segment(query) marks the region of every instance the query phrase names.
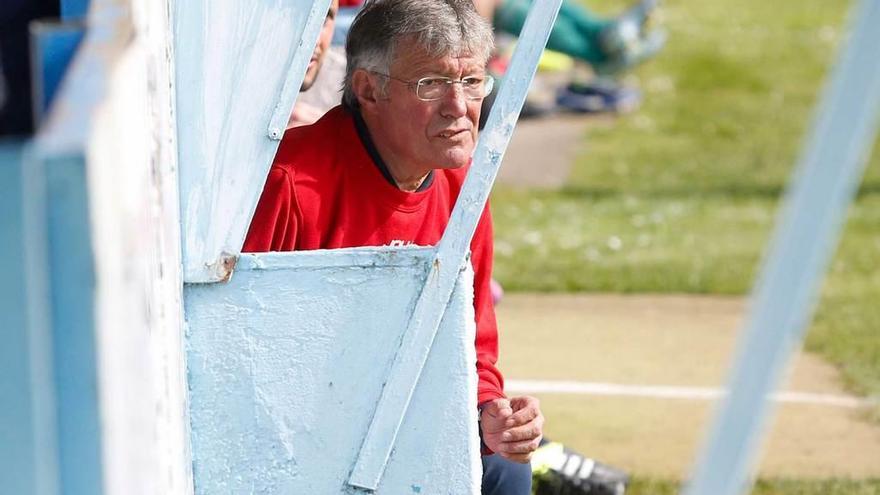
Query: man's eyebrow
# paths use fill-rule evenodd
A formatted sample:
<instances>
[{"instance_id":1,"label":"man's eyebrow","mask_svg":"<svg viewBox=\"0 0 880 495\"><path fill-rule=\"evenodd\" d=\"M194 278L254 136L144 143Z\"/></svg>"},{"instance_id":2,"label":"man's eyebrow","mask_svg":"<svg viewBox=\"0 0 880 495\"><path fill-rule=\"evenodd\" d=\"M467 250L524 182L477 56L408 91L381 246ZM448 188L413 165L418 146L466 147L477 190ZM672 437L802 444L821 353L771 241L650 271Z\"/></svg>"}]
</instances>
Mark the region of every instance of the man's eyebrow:
<instances>
[{"instance_id":1,"label":"man's eyebrow","mask_svg":"<svg viewBox=\"0 0 880 495\"><path fill-rule=\"evenodd\" d=\"M331 6L328 10L327 16L325 16L329 19L335 19L336 13Z\"/></svg>"}]
</instances>

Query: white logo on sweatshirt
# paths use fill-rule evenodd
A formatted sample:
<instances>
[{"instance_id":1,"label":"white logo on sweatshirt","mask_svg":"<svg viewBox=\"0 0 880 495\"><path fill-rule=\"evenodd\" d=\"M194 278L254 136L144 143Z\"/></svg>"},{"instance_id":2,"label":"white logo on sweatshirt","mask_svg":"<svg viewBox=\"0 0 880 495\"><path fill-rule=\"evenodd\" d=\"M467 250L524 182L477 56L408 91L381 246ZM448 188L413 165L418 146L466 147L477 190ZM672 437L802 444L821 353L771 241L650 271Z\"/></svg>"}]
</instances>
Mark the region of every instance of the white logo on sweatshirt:
<instances>
[{"instance_id":1,"label":"white logo on sweatshirt","mask_svg":"<svg viewBox=\"0 0 880 495\"><path fill-rule=\"evenodd\" d=\"M392 240L388 245L388 246L393 247L402 247L412 245L415 243L413 241L403 240Z\"/></svg>"}]
</instances>

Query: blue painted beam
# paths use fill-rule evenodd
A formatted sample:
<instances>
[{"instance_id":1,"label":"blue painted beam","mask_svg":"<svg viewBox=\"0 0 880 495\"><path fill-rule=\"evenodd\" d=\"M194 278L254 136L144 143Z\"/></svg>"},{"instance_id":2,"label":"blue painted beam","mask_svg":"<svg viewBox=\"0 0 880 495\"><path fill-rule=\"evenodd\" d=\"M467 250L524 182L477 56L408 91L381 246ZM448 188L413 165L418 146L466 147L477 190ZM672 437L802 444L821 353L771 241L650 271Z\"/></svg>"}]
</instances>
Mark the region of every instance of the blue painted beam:
<instances>
[{"instance_id":1,"label":"blue painted beam","mask_svg":"<svg viewBox=\"0 0 880 495\"><path fill-rule=\"evenodd\" d=\"M61 23L39 21L31 24L31 45L33 93L33 111L35 124L41 122L48 111L79 46L85 35L85 28L83 23L79 21L72 21Z\"/></svg>"},{"instance_id":2,"label":"blue painted beam","mask_svg":"<svg viewBox=\"0 0 880 495\"><path fill-rule=\"evenodd\" d=\"M48 349L50 364L42 368L50 373L43 381L51 383L51 396L40 403L53 410L44 416L54 422L41 443L53 447L56 454L45 462L56 463L57 491L48 493L100 495L104 490L104 460L96 328L96 262L92 241L93 231L87 157L95 133L96 115L106 101L119 48L131 35L126 10L113 8L118 2L107 1L92 20L82 44L77 50L70 41L58 41L62 53L57 65L43 61L36 66L51 69L64 84L56 86L58 98L51 106L49 117L32 143L26 175L25 200L33 202L24 209L30 216L25 223L29 247L29 270L43 270L45 286L39 289L47 302L39 307L44 313L46 333L33 348ZM76 37L77 23L42 25L34 27L35 40L52 40L56 35ZM48 41L44 51L36 41L36 56L53 52ZM74 48L77 52L74 63L70 63Z\"/></svg>"},{"instance_id":3,"label":"blue painted beam","mask_svg":"<svg viewBox=\"0 0 880 495\"><path fill-rule=\"evenodd\" d=\"M4 405L0 409L0 493L23 493L30 494L36 492L36 460L31 379L27 326L24 255L22 196L22 167L23 143L0 142L0 231L0 325L2 341L0 348L0 397Z\"/></svg>"},{"instance_id":4,"label":"blue painted beam","mask_svg":"<svg viewBox=\"0 0 880 495\"><path fill-rule=\"evenodd\" d=\"M33 208L45 217L28 224L27 228L45 229L45 233L33 233L33 237L44 236L46 247L42 261L47 269L50 333L51 356L52 360L51 381L54 385L54 402L58 412L54 429L56 434L58 477L61 493L101 495L103 489L98 377L95 329L95 293L96 285L90 223L88 189L85 155L77 152L61 153L46 152L38 142L34 149L35 161L29 164L29 189L24 193L39 198L44 191L45 203Z\"/></svg>"},{"instance_id":5,"label":"blue painted beam","mask_svg":"<svg viewBox=\"0 0 880 495\"><path fill-rule=\"evenodd\" d=\"M89 0L61 0L60 3L61 11L61 15L63 19L67 20L83 18L87 15L90 2Z\"/></svg>"},{"instance_id":6,"label":"blue painted beam","mask_svg":"<svg viewBox=\"0 0 880 495\"><path fill-rule=\"evenodd\" d=\"M0 436L0 493L31 493L37 495L56 495L59 491L56 394L50 321L50 302L48 291L47 240L45 206L45 183L41 164L33 159L32 145L28 144L23 148L0 145L0 165L3 174L0 211L6 213L0 221L0 254L2 258L0 273L4 274L0 287L0 327L4 332L4 344L0 359L0 381L8 380L1 395L12 407L4 407L0 417L0 426L9 429Z\"/></svg>"},{"instance_id":7,"label":"blue painted beam","mask_svg":"<svg viewBox=\"0 0 880 495\"><path fill-rule=\"evenodd\" d=\"M348 483L354 487L374 491L378 487L409 405L460 272L467 261L471 240L487 200L540 58L563 0L546 0L532 5L511 63L474 154L474 163L467 176L442 239L438 245L434 259L403 339Z\"/></svg>"},{"instance_id":8,"label":"blue painted beam","mask_svg":"<svg viewBox=\"0 0 880 495\"><path fill-rule=\"evenodd\" d=\"M16 258L3 257L5 262L18 267L6 266L1 296L3 305L16 304L19 308L1 313L12 321L4 322L4 352L15 353L2 359L3 376L8 373L16 382L8 386L22 401L10 401L16 408L4 408L3 414L11 414L0 425L10 425L19 443L0 442L1 467L21 469L15 477L0 479L0 492L47 494L62 493L99 495L102 491L102 479L97 367L94 329L95 281L84 157L78 154L44 155L37 146L29 155L22 177L11 177L16 171L5 166L4 187L3 202L12 204L4 221L3 248ZM6 480L18 486L28 486L27 490L6 490ZM19 195L12 190L15 183L24 184ZM17 282L22 282L10 292L7 284ZM17 463L5 457L18 454ZM16 199L21 206L15 209Z\"/></svg>"},{"instance_id":9,"label":"blue painted beam","mask_svg":"<svg viewBox=\"0 0 880 495\"><path fill-rule=\"evenodd\" d=\"M753 293L753 301L738 348L736 363L730 379L730 394L724 401L692 480L685 493L689 495L733 495L748 492L760 441L772 410L769 395L777 388L795 350L799 346L809 322L827 264L837 244L848 208L856 191L876 135L880 118L880 65L876 53L880 40L880 0L862 0L854 12L852 35L822 99L822 103L781 212L778 226Z\"/></svg>"},{"instance_id":10,"label":"blue painted beam","mask_svg":"<svg viewBox=\"0 0 880 495\"><path fill-rule=\"evenodd\" d=\"M54 445L58 490L62 493L101 494L103 485L99 394L95 328L95 263L91 240L86 154L95 109L104 93L109 75L107 61L97 55L97 49L78 64L71 64L76 50L84 34L75 23L64 25L40 23L32 27L35 68L35 102L48 112L55 94L59 94L58 105L65 109L53 117L33 142L30 161L26 175L26 212L32 215L26 223L26 232L37 252L31 256L33 270L43 267L45 304L40 308L47 313L46 335L40 346L47 347L50 358L47 381L51 383L50 401L56 413L52 418L52 437L44 440ZM65 76L71 82L63 89L60 83Z\"/></svg>"}]
</instances>

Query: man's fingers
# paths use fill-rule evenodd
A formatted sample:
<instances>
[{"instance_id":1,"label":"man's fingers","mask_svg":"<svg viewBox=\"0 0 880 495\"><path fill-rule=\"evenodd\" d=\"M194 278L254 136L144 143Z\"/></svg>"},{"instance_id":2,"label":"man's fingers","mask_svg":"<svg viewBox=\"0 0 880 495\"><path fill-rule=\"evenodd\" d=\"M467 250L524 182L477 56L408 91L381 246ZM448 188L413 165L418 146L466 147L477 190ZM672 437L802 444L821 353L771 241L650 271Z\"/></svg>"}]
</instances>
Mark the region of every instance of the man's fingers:
<instances>
[{"instance_id":1,"label":"man's fingers","mask_svg":"<svg viewBox=\"0 0 880 495\"><path fill-rule=\"evenodd\" d=\"M527 454L535 451L538 447L540 443L540 437L529 439L529 440L517 442L505 442L501 444L500 448L502 452L513 454Z\"/></svg>"},{"instance_id":2,"label":"man's fingers","mask_svg":"<svg viewBox=\"0 0 880 495\"><path fill-rule=\"evenodd\" d=\"M538 409L540 408L540 403L538 399L534 397L528 396L520 396L509 399L511 407L516 410L532 407Z\"/></svg>"},{"instance_id":3,"label":"man's fingers","mask_svg":"<svg viewBox=\"0 0 880 495\"><path fill-rule=\"evenodd\" d=\"M516 424L525 424L537 418L540 414L540 402L536 398L528 396L522 396L511 399L511 406L514 411L513 419Z\"/></svg>"},{"instance_id":4,"label":"man's fingers","mask_svg":"<svg viewBox=\"0 0 880 495\"><path fill-rule=\"evenodd\" d=\"M484 404L482 408L482 420L481 425L482 437L487 446L500 455L514 462L529 462L532 453L538 448L542 435L544 418L540 411L539 402L535 397L523 396L510 399L495 399Z\"/></svg>"},{"instance_id":5,"label":"man's fingers","mask_svg":"<svg viewBox=\"0 0 880 495\"><path fill-rule=\"evenodd\" d=\"M540 413L539 409L532 407L527 407L527 408L515 411L506 422L512 426L516 426L528 424L537 418Z\"/></svg>"},{"instance_id":6,"label":"man's fingers","mask_svg":"<svg viewBox=\"0 0 880 495\"><path fill-rule=\"evenodd\" d=\"M495 418L500 418L510 416L514 412L508 399L495 399L484 405L482 409L483 413Z\"/></svg>"},{"instance_id":7,"label":"man's fingers","mask_svg":"<svg viewBox=\"0 0 880 495\"><path fill-rule=\"evenodd\" d=\"M482 421L481 427L484 434L490 434L500 432L508 428L508 421L513 412L508 399L496 399L489 402L483 406L481 419Z\"/></svg>"},{"instance_id":8,"label":"man's fingers","mask_svg":"<svg viewBox=\"0 0 880 495\"><path fill-rule=\"evenodd\" d=\"M501 434L501 442L514 442L529 441L540 436L542 431L541 425L533 423L529 423L529 424L509 429Z\"/></svg>"}]
</instances>

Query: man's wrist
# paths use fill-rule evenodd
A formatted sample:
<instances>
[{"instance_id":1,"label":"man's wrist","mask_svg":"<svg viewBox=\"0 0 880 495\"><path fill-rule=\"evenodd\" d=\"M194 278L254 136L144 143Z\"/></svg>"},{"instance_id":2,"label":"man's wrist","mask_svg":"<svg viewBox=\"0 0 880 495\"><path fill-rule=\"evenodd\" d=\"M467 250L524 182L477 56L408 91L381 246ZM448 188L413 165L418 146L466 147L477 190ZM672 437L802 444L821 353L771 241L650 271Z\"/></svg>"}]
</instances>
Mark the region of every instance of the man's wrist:
<instances>
[{"instance_id":1,"label":"man's wrist","mask_svg":"<svg viewBox=\"0 0 880 495\"><path fill-rule=\"evenodd\" d=\"M481 455L485 456L494 454L494 451L488 447L483 438L482 423L482 414L484 407L491 401L486 401L477 405L477 417L478 431L480 442L480 447Z\"/></svg>"}]
</instances>

